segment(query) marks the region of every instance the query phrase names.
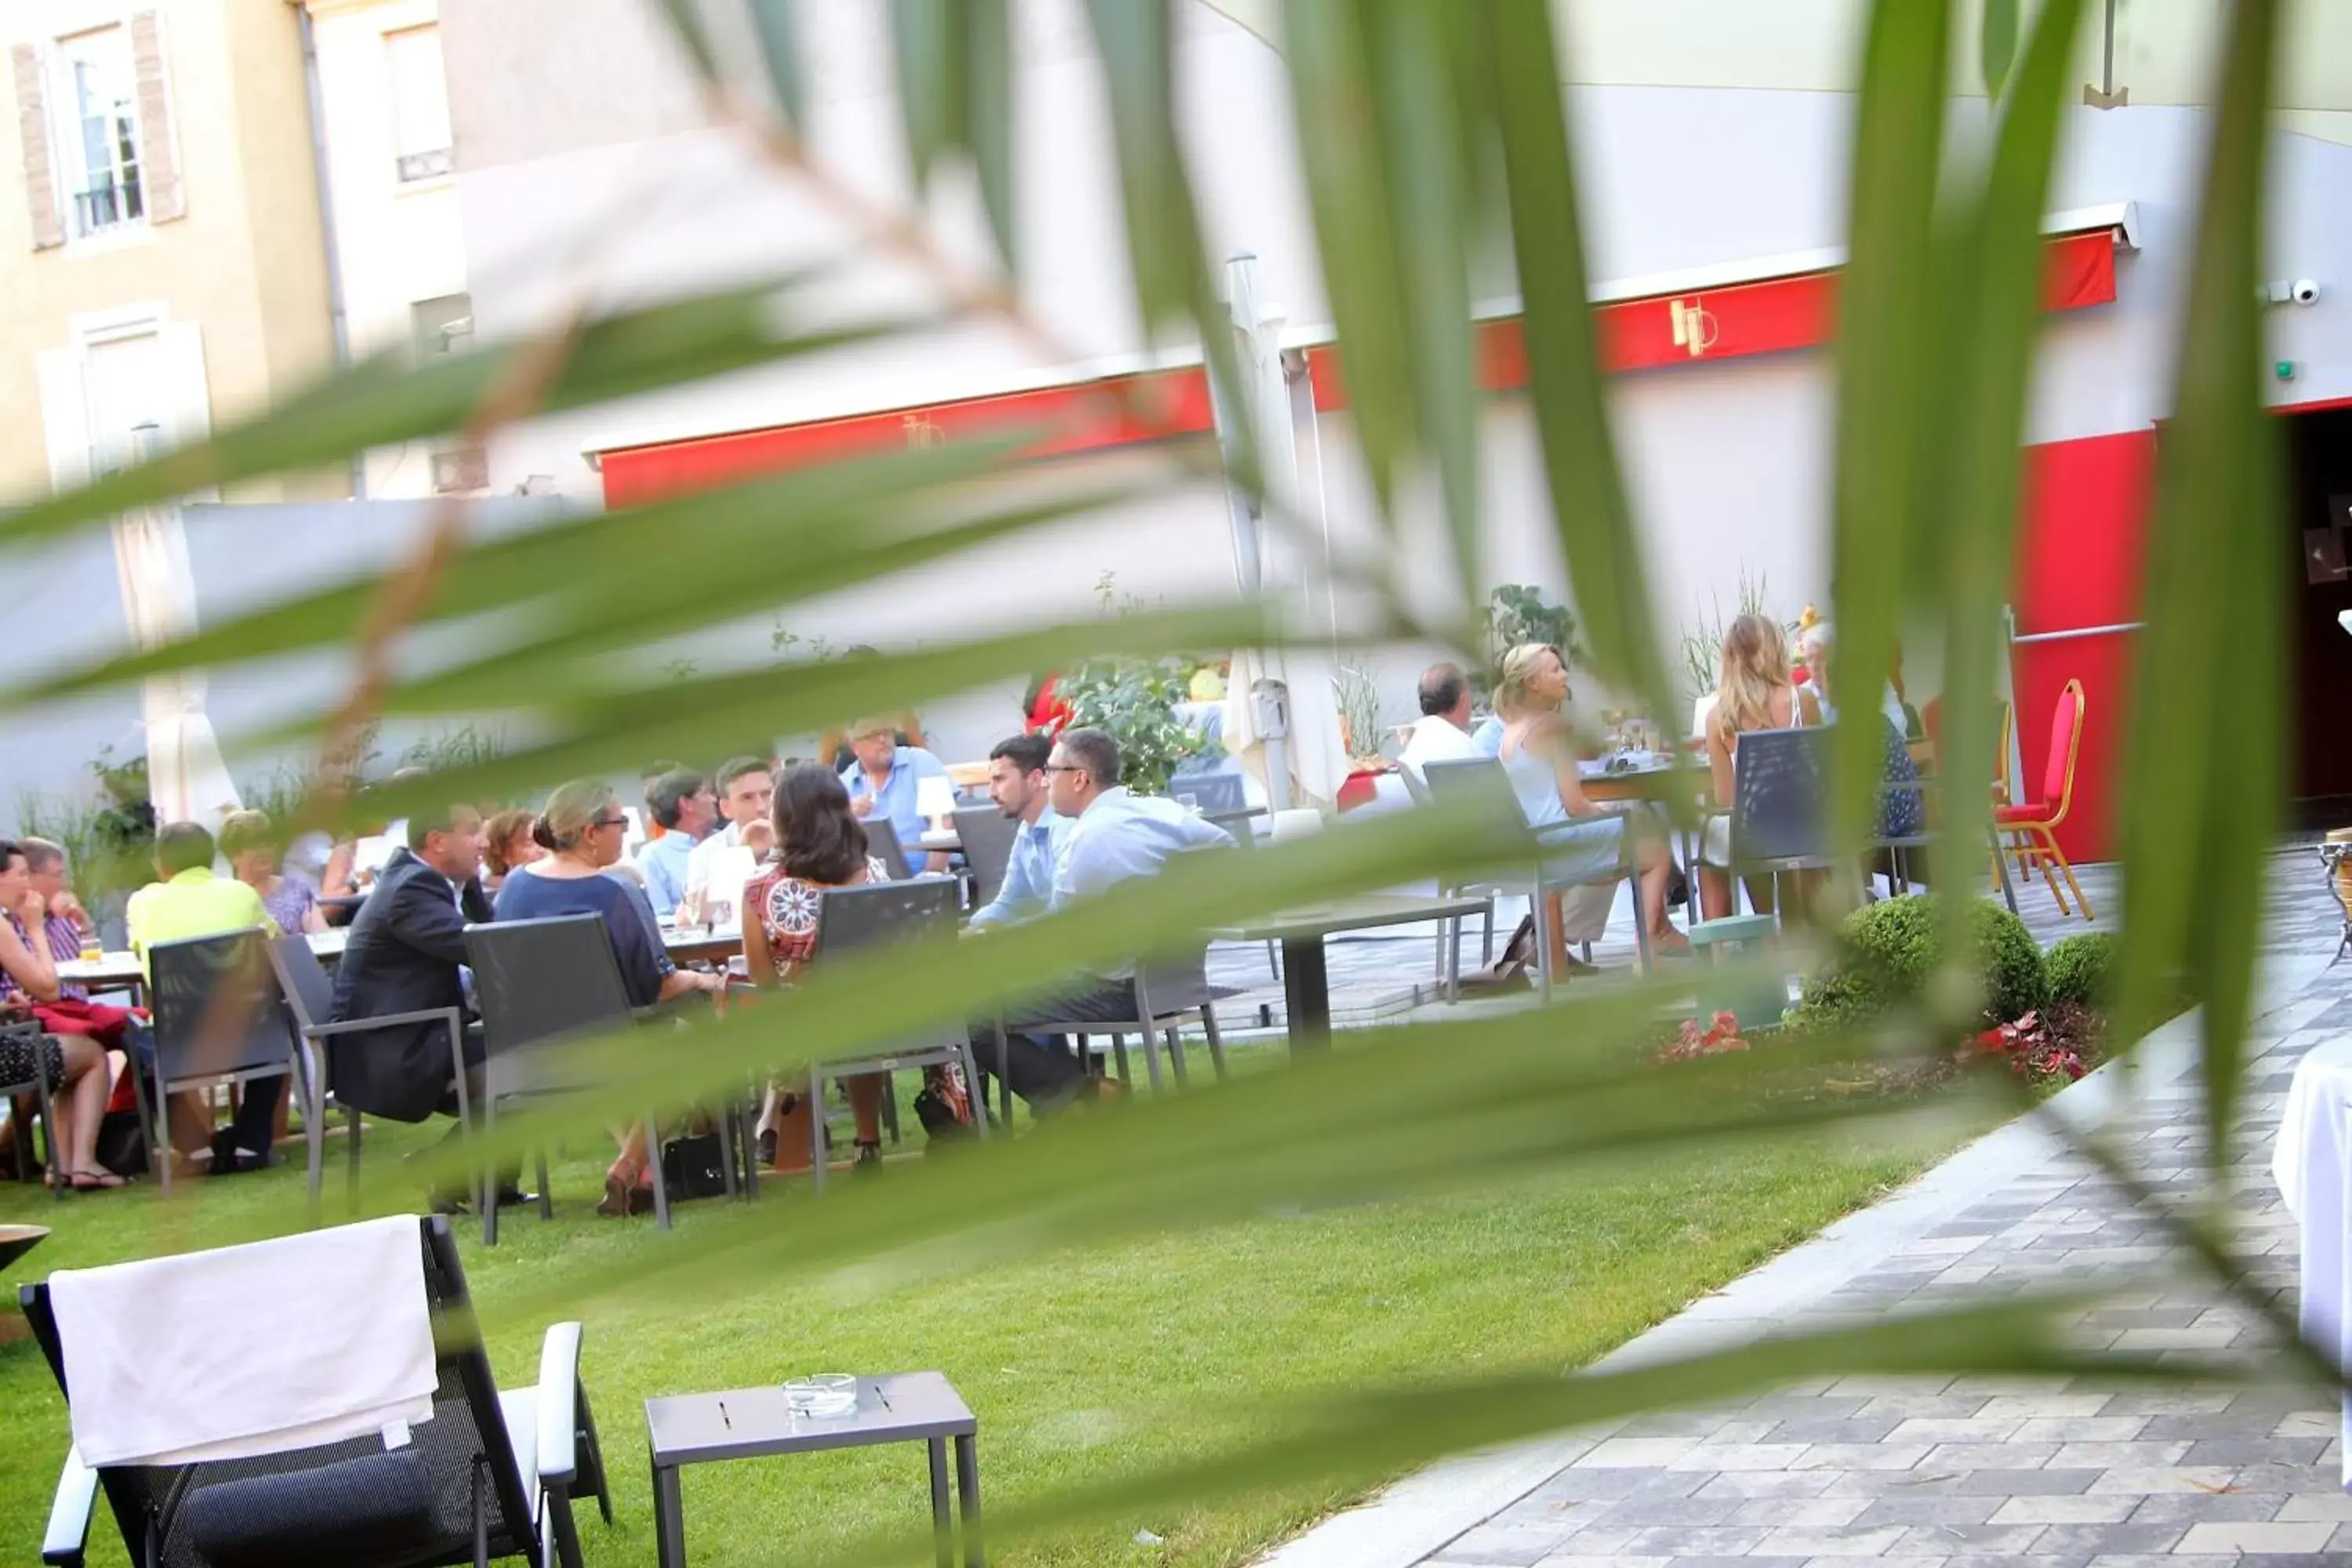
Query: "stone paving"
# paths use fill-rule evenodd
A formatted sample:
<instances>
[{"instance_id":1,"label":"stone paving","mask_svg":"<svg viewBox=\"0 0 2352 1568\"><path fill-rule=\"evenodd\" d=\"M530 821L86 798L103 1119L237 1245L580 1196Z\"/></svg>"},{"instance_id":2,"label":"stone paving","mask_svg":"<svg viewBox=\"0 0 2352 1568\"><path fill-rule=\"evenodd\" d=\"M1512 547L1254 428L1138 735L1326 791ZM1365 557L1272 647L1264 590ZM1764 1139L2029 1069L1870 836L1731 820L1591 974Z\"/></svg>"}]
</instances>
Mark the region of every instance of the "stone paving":
<instances>
[{"instance_id":1,"label":"stone paving","mask_svg":"<svg viewBox=\"0 0 2352 1568\"><path fill-rule=\"evenodd\" d=\"M1439 1465L1275 1552L1267 1568L1460 1568L1504 1564L1564 1568L1791 1568L1872 1560L1910 1568L2007 1563L2027 1568L2200 1568L2352 1560L2352 1499L2342 1488L2337 1413L2327 1394L2281 1386L2154 1387L2007 1379L1849 1377L1801 1383L1710 1410L1660 1414ZM2085 1343L2174 1358L2251 1357L2264 1331L2170 1253L2161 1229L2044 1128L2019 1121L1970 1146L1906 1189L1693 1306L1601 1363L1622 1366L1846 1318L1871 1318L2049 1285L2115 1279L2118 1288L2070 1326ZM2276 858L2248 1096L2237 1127L2235 1236L2269 1294L2293 1302L2296 1233L2270 1177L2271 1135L2295 1063L2310 1047L2352 1031L2352 965L2329 969L2339 927L2306 848ZM2190 1033L2184 1020L2150 1039L2136 1086L2105 1070L2053 1102L2072 1121L2102 1125L2160 1192L2194 1191L2203 1151Z\"/></svg>"}]
</instances>

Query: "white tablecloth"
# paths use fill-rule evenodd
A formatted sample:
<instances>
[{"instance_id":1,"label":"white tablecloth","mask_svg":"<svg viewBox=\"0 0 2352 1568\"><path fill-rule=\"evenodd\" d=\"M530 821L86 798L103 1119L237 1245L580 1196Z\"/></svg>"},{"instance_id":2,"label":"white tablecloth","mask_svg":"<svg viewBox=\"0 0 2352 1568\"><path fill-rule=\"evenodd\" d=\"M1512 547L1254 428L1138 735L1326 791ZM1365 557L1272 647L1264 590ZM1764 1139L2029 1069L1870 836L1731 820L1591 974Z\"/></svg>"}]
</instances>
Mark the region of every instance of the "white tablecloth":
<instances>
[{"instance_id":1,"label":"white tablecloth","mask_svg":"<svg viewBox=\"0 0 2352 1568\"><path fill-rule=\"evenodd\" d=\"M2352 1234L2347 1234L2352 1220L2352 1039L2314 1047L2297 1067L2275 1138L2273 1170L2284 1202L2299 1223L2301 1328L2309 1342L2333 1350L2340 1364L2352 1360L2352 1333L2347 1333L2346 1302L2352 1298ZM2341 1424L2345 1448L2343 1484L2352 1490L2352 1397L2347 1398Z\"/></svg>"}]
</instances>

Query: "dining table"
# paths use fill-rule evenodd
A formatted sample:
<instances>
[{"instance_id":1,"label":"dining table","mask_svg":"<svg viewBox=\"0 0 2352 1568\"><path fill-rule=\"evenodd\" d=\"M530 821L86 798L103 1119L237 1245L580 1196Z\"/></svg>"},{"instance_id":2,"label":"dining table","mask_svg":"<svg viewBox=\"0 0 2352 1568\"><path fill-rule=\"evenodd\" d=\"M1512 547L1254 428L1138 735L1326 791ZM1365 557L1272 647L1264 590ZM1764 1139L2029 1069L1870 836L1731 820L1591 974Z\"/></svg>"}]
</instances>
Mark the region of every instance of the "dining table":
<instances>
[{"instance_id":1,"label":"dining table","mask_svg":"<svg viewBox=\"0 0 2352 1568\"><path fill-rule=\"evenodd\" d=\"M1431 896L1388 893L1370 893L1295 907L1210 931L1212 938L1254 944L1270 941L1281 943L1288 1044L1292 1054L1328 1047L1330 1034L1330 1008L1326 938L1344 932L1466 918L1490 912L1495 899L1492 893Z\"/></svg>"}]
</instances>

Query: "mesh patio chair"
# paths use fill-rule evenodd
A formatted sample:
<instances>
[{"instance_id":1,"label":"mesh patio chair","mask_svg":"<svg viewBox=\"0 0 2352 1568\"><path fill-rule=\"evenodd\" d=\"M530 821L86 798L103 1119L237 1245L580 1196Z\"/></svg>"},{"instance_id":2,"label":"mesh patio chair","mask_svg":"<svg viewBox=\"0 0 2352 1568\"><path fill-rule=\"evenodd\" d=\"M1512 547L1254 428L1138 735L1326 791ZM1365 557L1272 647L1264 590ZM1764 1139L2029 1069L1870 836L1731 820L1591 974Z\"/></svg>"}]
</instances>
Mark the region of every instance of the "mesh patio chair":
<instances>
[{"instance_id":1,"label":"mesh patio chair","mask_svg":"<svg viewBox=\"0 0 2352 1568\"><path fill-rule=\"evenodd\" d=\"M1542 859L1537 859L1523 873L1502 878L1482 877L1458 880L1441 878L1441 891L1449 894L1514 895L1528 898L1536 921L1538 987L1547 1001L1554 983L1548 894L1579 886L1612 886L1628 876L1622 868L1594 879L1556 879L1547 876ZM1522 814L1502 762L1481 757L1428 763L1423 769L1427 795L1434 800L1471 797L1483 801L1490 811L1521 821ZM1440 954L1448 997L1459 996L1460 917L1442 922ZM1637 897L1633 921L1639 962L1645 970L1650 964L1649 931ZM1485 963L1493 963L1494 920L1491 903L1486 917ZM1540 855L1541 835L1533 841Z\"/></svg>"},{"instance_id":2,"label":"mesh patio chair","mask_svg":"<svg viewBox=\"0 0 2352 1568\"><path fill-rule=\"evenodd\" d=\"M44 1164L49 1175L54 1199L62 1202L68 1188L62 1152L57 1131L51 1088L37 1061L32 1080L19 1083L0 1083L0 1105L11 1106L11 1121L16 1121L13 1108L19 1098L31 1094L37 1102L37 1121L44 1142ZM34 1127L18 1121L15 1127L14 1148L19 1180L31 1181L34 1138ZM46 1057L46 1050L36 1055Z\"/></svg>"},{"instance_id":3,"label":"mesh patio chair","mask_svg":"<svg viewBox=\"0 0 2352 1568\"><path fill-rule=\"evenodd\" d=\"M1202 1025L1215 1076L1221 1082L1228 1076L1222 1038L1214 1016L1213 1004L1240 994L1233 988L1212 985L1205 975L1206 944L1190 954L1142 965L1127 983L1132 1000L1128 1011L1111 1017L1052 1019L1050 998L1037 1009L1049 1016L1022 1018L1018 1031L1032 1036L1066 1036L1076 1039L1082 1062L1090 1056L1086 1044L1094 1035L1110 1036L1117 1073L1122 1083L1132 1086L1125 1037L1136 1034L1142 1050L1149 1082L1156 1096L1163 1088L1158 1048L1164 1042L1175 1087L1180 1090L1190 1087L1181 1030L1185 1020L1197 1017ZM1008 1119L1011 1089L1008 1082L1003 1089Z\"/></svg>"},{"instance_id":4,"label":"mesh patio chair","mask_svg":"<svg viewBox=\"0 0 2352 1568\"><path fill-rule=\"evenodd\" d=\"M653 1014L632 1008L601 914L580 914L467 927L466 941L485 1029L483 1130L491 1131L500 1106L572 1095L595 1087L568 1047ZM662 1168L658 1122L650 1108L644 1118L657 1226L669 1228L669 1200ZM737 1161L744 1147L740 1107L730 1107L721 1122L728 1196L738 1193ZM495 1180L486 1180L482 1208L485 1244L495 1245L499 1207ZM542 1217L551 1217L551 1199L542 1176L539 1201Z\"/></svg>"},{"instance_id":5,"label":"mesh patio chair","mask_svg":"<svg viewBox=\"0 0 2352 1568\"><path fill-rule=\"evenodd\" d=\"M1741 732L1734 754L1734 798L1729 828L1735 908L1746 878L1763 876L1773 879L1777 910L1779 878L1802 870L1853 868L1838 856L1828 822L1834 727L1807 726ZM1861 845L1864 850L1887 852L1892 860L1891 886L1908 885L1908 854L1934 843L1933 834L1924 831L1898 837L1869 837ZM1928 786L1916 781L1887 784L1886 789L1922 792Z\"/></svg>"},{"instance_id":6,"label":"mesh patio chair","mask_svg":"<svg viewBox=\"0 0 2352 1568\"><path fill-rule=\"evenodd\" d=\"M545 1332L535 1386L500 1390L476 1330L458 1254L446 1220L435 1215L418 1221L427 1305L434 1320L437 1371L432 1419L412 1426L408 1446L392 1449L376 1435L250 1458L189 1464L89 1468L69 1448L45 1531L42 1561L58 1568L80 1568L101 1489L133 1568L230 1568L236 1563L365 1563L370 1568L426 1568L521 1558L536 1564L582 1565L572 1499L593 1495L608 1526L614 1514L596 1428L578 1371L581 1324L558 1322ZM62 1336L74 1329L56 1317L47 1283L21 1287L21 1308L68 1402ZM298 1368L255 1367L256 1375L291 1376ZM333 1367L299 1370L331 1380Z\"/></svg>"},{"instance_id":7,"label":"mesh patio chair","mask_svg":"<svg viewBox=\"0 0 2352 1568\"><path fill-rule=\"evenodd\" d=\"M1003 887L1022 823L1016 818L1008 817L992 805L961 807L954 812L953 820L971 883L971 907L977 910L993 900Z\"/></svg>"},{"instance_id":8,"label":"mesh patio chair","mask_svg":"<svg viewBox=\"0 0 2352 1568\"><path fill-rule=\"evenodd\" d=\"M308 1079L308 1062L268 958L265 932L257 930L157 944L147 952L156 1073L152 1087L145 1073L133 1070L133 1085L162 1189L168 1194L172 1184L168 1112L171 1096L178 1090L229 1084L246 1089L282 1076L300 1089ZM305 1132L313 1165L319 1161L321 1124L306 1118Z\"/></svg>"},{"instance_id":9,"label":"mesh patio chair","mask_svg":"<svg viewBox=\"0 0 2352 1568\"><path fill-rule=\"evenodd\" d=\"M866 819L864 824L868 840L869 854L882 859L894 881L904 881L912 877L913 871L905 849L893 825L886 819L877 816Z\"/></svg>"},{"instance_id":10,"label":"mesh patio chair","mask_svg":"<svg viewBox=\"0 0 2352 1568\"><path fill-rule=\"evenodd\" d=\"M955 884L943 877L826 889L821 898L814 954L826 955L879 945L890 945L956 931ZM827 1177L825 1088L828 1080L877 1074L888 1082L897 1071L953 1063L962 1068L974 1109L976 1128L983 1142L989 1135L986 1110L966 1025L960 1018L887 1043L885 1048L852 1058L826 1058L809 1065L811 1171L814 1188L821 1194ZM886 1092L886 1107L895 1098Z\"/></svg>"},{"instance_id":11,"label":"mesh patio chair","mask_svg":"<svg viewBox=\"0 0 2352 1568\"><path fill-rule=\"evenodd\" d=\"M340 1037L357 1031L418 1023L438 1024L446 1031L460 1129L471 1128L469 1095L463 1058L464 1022L458 1008L427 1010L332 1023L333 983L306 937L297 934L272 940L268 950L307 1065L305 1076L309 1090L304 1124L320 1131L309 1143L309 1195L315 1215L320 1197L323 1175L323 1145L328 1100L333 1089ZM347 1143L347 1189L356 1198L361 1160L362 1120L358 1110L343 1106ZM542 1194L547 1185L542 1157L539 1178Z\"/></svg>"}]
</instances>

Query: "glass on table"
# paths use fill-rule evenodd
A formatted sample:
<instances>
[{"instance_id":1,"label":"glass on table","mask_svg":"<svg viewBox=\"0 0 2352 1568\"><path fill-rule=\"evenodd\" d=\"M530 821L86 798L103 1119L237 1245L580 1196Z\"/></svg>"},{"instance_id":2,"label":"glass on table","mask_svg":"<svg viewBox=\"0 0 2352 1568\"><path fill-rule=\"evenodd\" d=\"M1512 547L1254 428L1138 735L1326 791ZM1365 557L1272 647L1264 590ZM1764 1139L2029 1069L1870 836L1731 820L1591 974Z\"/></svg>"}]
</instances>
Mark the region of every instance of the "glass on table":
<instances>
[{"instance_id":1,"label":"glass on table","mask_svg":"<svg viewBox=\"0 0 2352 1568\"><path fill-rule=\"evenodd\" d=\"M818 1373L790 1379L782 1385L788 1406L795 1415L816 1418L836 1417L853 1413L858 1404L855 1378L849 1373Z\"/></svg>"}]
</instances>

